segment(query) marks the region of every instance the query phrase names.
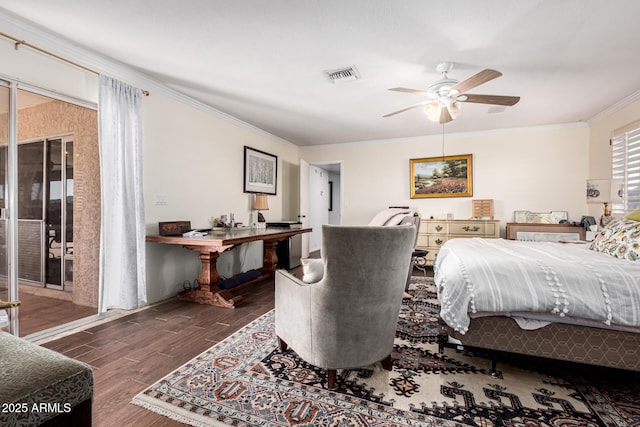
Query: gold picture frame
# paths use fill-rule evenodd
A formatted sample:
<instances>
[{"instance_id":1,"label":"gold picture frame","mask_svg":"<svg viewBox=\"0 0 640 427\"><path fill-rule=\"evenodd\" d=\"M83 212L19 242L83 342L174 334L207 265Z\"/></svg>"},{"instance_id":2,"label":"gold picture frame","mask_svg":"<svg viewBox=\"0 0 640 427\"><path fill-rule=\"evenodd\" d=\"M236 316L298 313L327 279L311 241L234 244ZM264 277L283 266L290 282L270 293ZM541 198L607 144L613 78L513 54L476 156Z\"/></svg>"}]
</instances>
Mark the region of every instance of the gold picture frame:
<instances>
[{"instance_id":1,"label":"gold picture frame","mask_svg":"<svg viewBox=\"0 0 640 427\"><path fill-rule=\"evenodd\" d=\"M472 178L472 154L432 157L428 158L410 159L411 198L469 197L473 195Z\"/></svg>"}]
</instances>

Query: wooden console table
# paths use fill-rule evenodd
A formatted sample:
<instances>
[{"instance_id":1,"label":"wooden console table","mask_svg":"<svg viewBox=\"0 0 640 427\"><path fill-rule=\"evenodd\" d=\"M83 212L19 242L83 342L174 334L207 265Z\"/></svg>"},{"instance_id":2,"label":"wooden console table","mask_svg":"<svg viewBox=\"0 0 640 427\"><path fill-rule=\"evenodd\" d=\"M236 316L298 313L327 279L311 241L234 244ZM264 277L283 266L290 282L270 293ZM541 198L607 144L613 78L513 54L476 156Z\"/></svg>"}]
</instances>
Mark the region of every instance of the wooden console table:
<instances>
[{"instance_id":1,"label":"wooden console table","mask_svg":"<svg viewBox=\"0 0 640 427\"><path fill-rule=\"evenodd\" d=\"M228 290L222 290L217 287L219 276L216 265L221 253L235 246L254 241L263 241L264 247L263 265L260 277L237 286L233 289L242 288L274 276L277 265L276 247L278 242L298 234L310 232L311 228L292 229L288 228L267 228L265 229L242 229L212 230L207 236L190 238L179 236L167 236L151 235L146 237L146 242L180 245L189 250L197 251L202 265L198 280L201 289L182 291L178 297L182 300L189 301L229 308L233 308L242 301L242 296L235 296Z\"/></svg>"}]
</instances>

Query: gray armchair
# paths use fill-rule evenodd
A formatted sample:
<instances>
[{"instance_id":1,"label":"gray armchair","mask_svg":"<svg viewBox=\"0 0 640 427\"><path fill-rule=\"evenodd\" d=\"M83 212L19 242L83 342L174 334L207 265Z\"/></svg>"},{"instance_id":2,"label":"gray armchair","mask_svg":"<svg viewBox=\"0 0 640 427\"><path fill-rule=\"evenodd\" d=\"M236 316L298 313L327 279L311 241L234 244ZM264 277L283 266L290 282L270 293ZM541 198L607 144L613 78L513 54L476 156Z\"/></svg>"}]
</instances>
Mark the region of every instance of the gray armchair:
<instances>
[{"instance_id":1,"label":"gray armchair","mask_svg":"<svg viewBox=\"0 0 640 427\"><path fill-rule=\"evenodd\" d=\"M289 347L308 363L327 370L328 388L334 388L336 370L361 367L382 361L384 369L391 370L391 355L407 272L415 239L414 225L385 226L345 226L323 225L321 251L324 268L322 277L317 283L306 283L283 270L276 271L275 282L275 327L282 351Z\"/></svg>"}]
</instances>

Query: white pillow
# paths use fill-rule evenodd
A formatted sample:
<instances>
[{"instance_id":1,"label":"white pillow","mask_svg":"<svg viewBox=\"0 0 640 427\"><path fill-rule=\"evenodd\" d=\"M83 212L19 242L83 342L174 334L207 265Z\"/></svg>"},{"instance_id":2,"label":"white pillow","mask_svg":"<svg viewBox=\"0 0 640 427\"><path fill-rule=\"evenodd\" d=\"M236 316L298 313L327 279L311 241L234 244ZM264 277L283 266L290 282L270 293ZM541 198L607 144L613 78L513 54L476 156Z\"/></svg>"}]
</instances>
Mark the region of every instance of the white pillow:
<instances>
[{"instance_id":1,"label":"white pillow","mask_svg":"<svg viewBox=\"0 0 640 427\"><path fill-rule=\"evenodd\" d=\"M389 208L384 210L377 213L374 217L367 225L374 226L393 225L397 225L403 217L413 212L411 209L401 208ZM395 217L394 224L389 221Z\"/></svg>"},{"instance_id":2,"label":"white pillow","mask_svg":"<svg viewBox=\"0 0 640 427\"><path fill-rule=\"evenodd\" d=\"M303 274L302 281L306 283L315 283L319 281L323 278L324 272L324 264L322 259L312 258L314 259L301 259Z\"/></svg>"}]
</instances>

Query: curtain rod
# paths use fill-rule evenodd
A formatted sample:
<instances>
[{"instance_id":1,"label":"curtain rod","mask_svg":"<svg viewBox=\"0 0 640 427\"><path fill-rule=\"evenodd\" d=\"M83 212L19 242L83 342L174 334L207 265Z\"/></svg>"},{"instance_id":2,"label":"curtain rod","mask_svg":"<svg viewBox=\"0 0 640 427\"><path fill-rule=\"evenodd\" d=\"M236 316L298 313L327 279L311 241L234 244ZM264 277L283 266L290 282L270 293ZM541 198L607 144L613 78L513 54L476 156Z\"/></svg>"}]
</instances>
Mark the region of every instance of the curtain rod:
<instances>
[{"instance_id":1,"label":"curtain rod","mask_svg":"<svg viewBox=\"0 0 640 427\"><path fill-rule=\"evenodd\" d=\"M0 36L4 37L13 41L14 43L14 49L18 50L21 45L25 46L44 54L47 55L74 66L97 75L101 74L100 73L92 69L72 61L56 54L29 43L24 40L21 40L14 37L3 32L0 32ZM144 96L149 96L149 91L145 90L140 90Z\"/></svg>"}]
</instances>

